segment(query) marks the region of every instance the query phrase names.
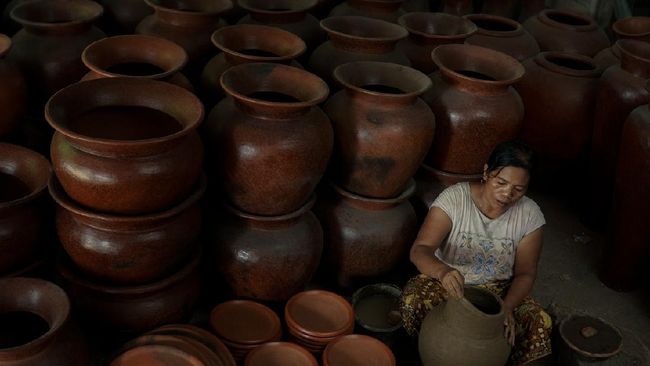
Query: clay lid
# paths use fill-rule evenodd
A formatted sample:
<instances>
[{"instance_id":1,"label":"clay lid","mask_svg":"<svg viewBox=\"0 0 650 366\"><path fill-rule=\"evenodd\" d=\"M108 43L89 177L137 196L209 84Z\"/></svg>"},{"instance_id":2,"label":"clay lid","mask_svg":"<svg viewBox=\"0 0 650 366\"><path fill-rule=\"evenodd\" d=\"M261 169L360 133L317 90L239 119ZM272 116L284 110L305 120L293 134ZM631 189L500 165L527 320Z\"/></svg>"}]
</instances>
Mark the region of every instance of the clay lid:
<instances>
[{"instance_id":1,"label":"clay lid","mask_svg":"<svg viewBox=\"0 0 650 366\"><path fill-rule=\"evenodd\" d=\"M323 366L364 366L368 365L379 366L395 366L396 362L395 358L391 350L382 342L374 338L363 335L352 334L340 337L332 342L326 347L322 357Z\"/></svg>"},{"instance_id":2,"label":"clay lid","mask_svg":"<svg viewBox=\"0 0 650 366\"><path fill-rule=\"evenodd\" d=\"M206 366L198 358L182 350L170 346L160 345L146 345L131 349L121 354L110 363L110 366L139 366L143 365L152 366L166 366L170 365L181 366Z\"/></svg>"},{"instance_id":3,"label":"clay lid","mask_svg":"<svg viewBox=\"0 0 650 366\"><path fill-rule=\"evenodd\" d=\"M249 353L245 360L245 366L318 366L317 360L310 354L308 350L293 343L285 342L271 342L258 347Z\"/></svg>"},{"instance_id":4,"label":"clay lid","mask_svg":"<svg viewBox=\"0 0 650 366\"><path fill-rule=\"evenodd\" d=\"M350 303L342 297L332 292L320 290L312 290L299 293L293 296L287 303L285 307L285 319L290 326L301 331L303 333L318 337L330 337L342 334L349 328L350 323L354 323L354 315L352 307Z\"/></svg>"},{"instance_id":5,"label":"clay lid","mask_svg":"<svg viewBox=\"0 0 650 366\"><path fill-rule=\"evenodd\" d=\"M226 341L228 341L245 345L264 343L276 337L281 330L281 323L279 317L269 308L264 305L252 301L244 300L233 300L217 305L212 311L210 315L210 324L215 333Z\"/></svg>"},{"instance_id":6,"label":"clay lid","mask_svg":"<svg viewBox=\"0 0 650 366\"><path fill-rule=\"evenodd\" d=\"M616 354L620 351L622 343L622 334L613 326L600 319L585 315L574 315L562 321L559 328L560 334L563 340L572 350L581 355L590 358L607 358Z\"/></svg>"}]
</instances>

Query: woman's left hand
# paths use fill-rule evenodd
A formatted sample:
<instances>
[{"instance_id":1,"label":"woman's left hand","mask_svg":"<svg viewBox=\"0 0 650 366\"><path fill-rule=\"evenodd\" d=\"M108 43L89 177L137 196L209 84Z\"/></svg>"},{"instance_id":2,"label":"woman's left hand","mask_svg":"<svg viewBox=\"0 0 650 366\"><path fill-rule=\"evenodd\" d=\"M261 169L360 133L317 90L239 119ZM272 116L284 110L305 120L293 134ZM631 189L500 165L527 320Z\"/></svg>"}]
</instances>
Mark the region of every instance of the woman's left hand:
<instances>
[{"instance_id":1,"label":"woman's left hand","mask_svg":"<svg viewBox=\"0 0 650 366\"><path fill-rule=\"evenodd\" d=\"M506 311L506 315L504 323L505 327L505 337L510 345L512 346L514 345L515 337L515 332L516 326L514 317L512 311Z\"/></svg>"}]
</instances>

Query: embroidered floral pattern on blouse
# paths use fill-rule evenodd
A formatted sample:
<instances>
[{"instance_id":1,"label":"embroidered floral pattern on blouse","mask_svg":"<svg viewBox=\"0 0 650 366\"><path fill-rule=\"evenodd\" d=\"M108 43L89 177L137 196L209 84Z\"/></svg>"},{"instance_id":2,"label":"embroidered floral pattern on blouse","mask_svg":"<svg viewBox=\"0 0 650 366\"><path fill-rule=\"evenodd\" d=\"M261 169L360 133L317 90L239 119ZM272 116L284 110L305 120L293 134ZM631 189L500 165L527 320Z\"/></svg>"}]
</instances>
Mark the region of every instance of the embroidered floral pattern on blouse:
<instances>
[{"instance_id":1,"label":"embroidered floral pattern on blouse","mask_svg":"<svg viewBox=\"0 0 650 366\"><path fill-rule=\"evenodd\" d=\"M462 232L460 234L461 241L455 252L455 263L450 264L454 266L463 274L467 283L479 284L490 282L496 280L510 279L512 275L512 268L514 264L514 243L512 239L506 238L490 238L472 233Z\"/></svg>"}]
</instances>

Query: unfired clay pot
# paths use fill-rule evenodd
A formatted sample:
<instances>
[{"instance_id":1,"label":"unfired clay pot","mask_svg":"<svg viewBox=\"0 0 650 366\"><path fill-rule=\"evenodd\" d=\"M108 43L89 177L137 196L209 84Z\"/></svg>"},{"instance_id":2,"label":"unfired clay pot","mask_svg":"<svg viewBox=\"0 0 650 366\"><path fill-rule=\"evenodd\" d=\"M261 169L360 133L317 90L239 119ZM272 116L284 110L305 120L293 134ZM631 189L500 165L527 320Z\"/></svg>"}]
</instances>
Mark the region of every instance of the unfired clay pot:
<instances>
[{"instance_id":1,"label":"unfired clay pot","mask_svg":"<svg viewBox=\"0 0 650 366\"><path fill-rule=\"evenodd\" d=\"M11 47L11 39L3 34L0 34L0 111L0 139L12 132L24 115L27 101L27 88L26 83L21 71L13 64L3 59Z\"/></svg>"},{"instance_id":2,"label":"unfired clay pot","mask_svg":"<svg viewBox=\"0 0 650 366\"><path fill-rule=\"evenodd\" d=\"M650 42L650 17L636 16L638 17L627 17L616 21L612 26L612 30L617 39L632 39L645 42ZM615 44L610 47L602 50L594 57L595 62L600 68L604 70L610 66L619 63L621 58L620 51Z\"/></svg>"},{"instance_id":3,"label":"unfired clay pot","mask_svg":"<svg viewBox=\"0 0 650 366\"><path fill-rule=\"evenodd\" d=\"M475 23L479 29L467 39L464 43L488 48L503 52L521 61L537 55L541 51L536 41L533 37L521 24L513 20L503 17L485 14L474 14L463 17Z\"/></svg>"},{"instance_id":4,"label":"unfired clay pot","mask_svg":"<svg viewBox=\"0 0 650 366\"><path fill-rule=\"evenodd\" d=\"M397 22L398 18L405 14L405 11L401 9L401 6L404 2L404 0L347 0L333 8L328 17L337 16L361 16L383 20L395 23Z\"/></svg>"}]
</instances>

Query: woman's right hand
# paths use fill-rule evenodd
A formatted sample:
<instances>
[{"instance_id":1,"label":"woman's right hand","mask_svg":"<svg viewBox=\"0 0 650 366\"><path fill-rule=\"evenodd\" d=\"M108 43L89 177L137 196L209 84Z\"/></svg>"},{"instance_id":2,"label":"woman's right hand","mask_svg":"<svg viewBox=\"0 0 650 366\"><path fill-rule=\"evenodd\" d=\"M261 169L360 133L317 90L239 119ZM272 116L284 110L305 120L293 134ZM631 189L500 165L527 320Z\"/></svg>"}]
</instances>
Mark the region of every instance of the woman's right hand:
<instances>
[{"instance_id":1,"label":"woman's right hand","mask_svg":"<svg viewBox=\"0 0 650 366\"><path fill-rule=\"evenodd\" d=\"M461 299L463 296L464 282L464 278L462 274L456 269L452 267L448 267L439 278L442 285L448 293L452 298Z\"/></svg>"}]
</instances>

